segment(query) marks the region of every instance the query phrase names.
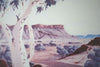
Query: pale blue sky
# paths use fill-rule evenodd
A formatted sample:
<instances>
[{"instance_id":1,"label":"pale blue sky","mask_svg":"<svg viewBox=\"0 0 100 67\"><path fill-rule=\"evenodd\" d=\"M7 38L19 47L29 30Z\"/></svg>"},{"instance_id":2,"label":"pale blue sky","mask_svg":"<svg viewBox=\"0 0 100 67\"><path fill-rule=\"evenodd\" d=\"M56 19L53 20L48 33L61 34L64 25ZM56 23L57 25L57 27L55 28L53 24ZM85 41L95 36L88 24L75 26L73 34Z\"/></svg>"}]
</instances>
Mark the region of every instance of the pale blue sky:
<instances>
[{"instance_id":1,"label":"pale blue sky","mask_svg":"<svg viewBox=\"0 0 100 67\"><path fill-rule=\"evenodd\" d=\"M64 26L66 31L70 34L74 35L78 35L83 34L81 35L92 34L100 34L100 29L99 31L100 27L100 0L66 0L62 2L59 2L55 5L57 6L51 6L53 7L46 9L48 10L41 12L43 13L38 14L34 13L34 14L30 16L32 18L28 18L28 22L32 22L32 24L63 24ZM4 22L10 24L15 24L13 23L15 19L16 21L16 19L14 16L13 18L9 17L10 16L8 15L13 16L13 13L11 12L9 12L6 17L7 19L8 20L4 20ZM8 21L11 19L13 21Z\"/></svg>"}]
</instances>

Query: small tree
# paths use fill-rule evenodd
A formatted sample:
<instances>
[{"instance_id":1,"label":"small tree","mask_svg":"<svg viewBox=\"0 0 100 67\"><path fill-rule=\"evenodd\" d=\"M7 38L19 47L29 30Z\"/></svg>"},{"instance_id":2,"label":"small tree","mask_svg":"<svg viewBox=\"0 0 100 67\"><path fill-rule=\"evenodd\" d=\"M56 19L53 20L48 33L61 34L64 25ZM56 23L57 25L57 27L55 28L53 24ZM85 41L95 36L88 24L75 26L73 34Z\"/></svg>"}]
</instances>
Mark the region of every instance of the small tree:
<instances>
[{"instance_id":1,"label":"small tree","mask_svg":"<svg viewBox=\"0 0 100 67\"><path fill-rule=\"evenodd\" d=\"M34 12L34 10L33 12L35 6L37 11L35 12L39 13L45 9L48 9L46 8L53 6L51 5L55 5L57 1L60 1L58 0L0 0L0 21L2 28L4 31L9 42L10 50L11 48L12 63L13 67L30 67L29 64L29 62L32 57L34 53L34 46L33 44L34 40L33 31L30 23L27 22L27 18L31 15L30 14ZM30 45L31 49L30 52L31 50L30 54L30 58L27 58L27 56L24 45L22 40L22 36L23 28L25 24L28 24L29 28L29 33L31 38L30 39ZM16 25L15 23L14 28L12 32L11 34L11 32L5 23L3 23L2 19L5 17L7 12L12 10L13 11L17 19L16 21L15 19Z\"/></svg>"}]
</instances>

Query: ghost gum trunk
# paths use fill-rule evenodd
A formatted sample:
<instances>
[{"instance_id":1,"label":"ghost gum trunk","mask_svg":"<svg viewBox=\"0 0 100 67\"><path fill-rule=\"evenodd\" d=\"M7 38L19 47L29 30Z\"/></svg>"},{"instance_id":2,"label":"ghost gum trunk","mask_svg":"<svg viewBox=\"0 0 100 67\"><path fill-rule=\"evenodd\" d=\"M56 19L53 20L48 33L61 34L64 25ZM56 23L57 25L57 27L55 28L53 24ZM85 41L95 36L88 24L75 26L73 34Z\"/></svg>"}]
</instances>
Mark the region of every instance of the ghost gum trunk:
<instances>
[{"instance_id":1,"label":"ghost gum trunk","mask_svg":"<svg viewBox=\"0 0 100 67\"><path fill-rule=\"evenodd\" d=\"M7 25L3 23L1 23L1 27L2 26L7 38L9 44L8 44L10 47L11 52L12 64L13 67L30 67L29 62L30 61L32 57L34 52L33 53L34 49L32 48L33 44L32 42L34 42L33 35L32 36L32 31L31 27L29 27L30 34L29 32L30 35L31 33L30 38L31 36L30 41L31 49L29 49L33 52L29 52L33 54L30 54L30 58L27 59L27 56L23 41L22 40L22 34L25 20L31 12L32 8L32 6L35 4L32 4L32 0L30 0L30 3L23 15L20 19L21 20L16 21L18 22L15 21L16 23L12 32L12 36L11 33L10 29L7 27ZM34 0L34 3L37 3L39 0L35 2Z\"/></svg>"}]
</instances>

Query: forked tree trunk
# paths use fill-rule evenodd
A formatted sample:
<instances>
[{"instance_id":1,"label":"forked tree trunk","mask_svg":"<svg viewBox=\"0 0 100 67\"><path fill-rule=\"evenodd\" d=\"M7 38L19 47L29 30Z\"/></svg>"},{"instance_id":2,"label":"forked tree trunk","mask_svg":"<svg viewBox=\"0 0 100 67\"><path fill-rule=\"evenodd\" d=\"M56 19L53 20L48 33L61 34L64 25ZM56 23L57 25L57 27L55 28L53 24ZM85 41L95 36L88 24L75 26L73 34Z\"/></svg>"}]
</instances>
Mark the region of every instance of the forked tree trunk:
<instances>
[{"instance_id":1,"label":"forked tree trunk","mask_svg":"<svg viewBox=\"0 0 100 67\"><path fill-rule=\"evenodd\" d=\"M3 30L4 30L8 40L11 51L12 65L12 67L30 67L29 62L31 59L34 53L34 44L33 46L34 39L32 27L29 25L29 29L30 41L29 40L30 48L30 56L28 59L27 56L26 51L24 45L23 40L22 42L22 37L23 27L22 20L27 18L30 13L32 9L32 6L42 0L33 0L35 1L31 0L30 1L30 3L23 15L20 19L16 24L14 27L13 32L12 30L12 34L11 36L11 32L7 26L8 25L2 24Z\"/></svg>"},{"instance_id":2,"label":"forked tree trunk","mask_svg":"<svg viewBox=\"0 0 100 67\"><path fill-rule=\"evenodd\" d=\"M23 32L24 24L19 23L16 25L15 26L13 30L13 38L14 40L12 50L15 50L11 53L14 53L12 55L14 56L12 57L14 61L13 60L14 64L14 67L16 66L19 67L30 67L29 64L29 63L33 56L34 52L34 40L33 31L31 25L28 25L29 29L29 33L30 37L29 42L30 50L30 54L29 52L30 57L28 59L27 56L26 52L22 38ZM16 56L16 57L15 58L15 56Z\"/></svg>"},{"instance_id":3,"label":"forked tree trunk","mask_svg":"<svg viewBox=\"0 0 100 67\"><path fill-rule=\"evenodd\" d=\"M28 61L26 51L24 45L24 44L22 40L22 30L23 32L22 24L21 23L17 23L14 28L12 33L13 35L12 37L11 32L7 26L8 25L6 25L2 23L1 22L2 28L3 30L6 35L8 43L8 46L10 46L11 55L12 63L12 67L30 67L29 63L29 59Z\"/></svg>"},{"instance_id":4,"label":"forked tree trunk","mask_svg":"<svg viewBox=\"0 0 100 67\"><path fill-rule=\"evenodd\" d=\"M24 45L24 44L22 40L22 36L23 28L21 23L17 23L14 28L13 31L13 40L15 40L11 43L13 43L12 46L13 44L12 50L13 50L12 54L13 62L13 67L30 67L29 64L29 59L28 61L26 51Z\"/></svg>"}]
</instances>

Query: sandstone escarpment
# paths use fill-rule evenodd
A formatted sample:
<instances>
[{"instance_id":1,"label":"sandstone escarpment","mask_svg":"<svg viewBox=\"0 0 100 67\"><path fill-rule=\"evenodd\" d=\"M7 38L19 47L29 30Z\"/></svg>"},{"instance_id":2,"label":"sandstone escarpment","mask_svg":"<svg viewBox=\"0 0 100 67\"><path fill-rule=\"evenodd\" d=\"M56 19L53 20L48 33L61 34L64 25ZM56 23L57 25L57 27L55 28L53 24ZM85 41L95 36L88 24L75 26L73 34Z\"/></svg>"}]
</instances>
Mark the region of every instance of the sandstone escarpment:
<instances>
[{"instance_id":1,"label":"sandstone escarpment","mask_svg":"<svg viewBox=\"0 0 100 67\"><path fill-rule=\"evenodd\" d=\"M37 25L32 25L33 32L35 40L36 39L58 39L61 38L59 39L65 38L63 39L68 38L76 38L76 37L69 34L65 31L64 26L65 25L49 25L35 24ZM14 26L15 25L7 25L11 31L13 30ZM0 27L1 29L1 25ZM28 34L27 32L26 34ZM25 30L26 30L26 29L25 28Z\"/></svg>"},{"instance_id":2,"label":"sandstone escarpment","mask_svg":"<svg viewBox=\"0 0 100 67\"><path fill-rule=\"evenodd\" d=\"M50 41L63 42L61 41L66 42L70 42L72 40L77 40L78 42L79 38L78 37L71 35L68 33L67 32L64 28L64 25L48 25L38 24L34 24L36 25L31 25L31 26L33 30L34 39L36 40L45 41L49 41L50 43ZM24 26L23 35L23 40L27 41L27 39L28 41L30 37L29 36L29 31L28 33L29 30L28 25L26 25ZM1 30L0 35L0 37L1 41L3 39L7 39L5 38L4 38L4 34L1 25L0 27L0 32ZM7 25L11 31L12 33L13 31L14 25Z\"/></svg>"},{"instance_id":3,"label":"sandstone escarpment","mask_svg":"<svg viewBox=\"0 0 100 67\"><path fill-rule=\"evenodd\" d=\"M56 39L69 38L73 38L75 37L71 35L66 32L64 28L64 25L48 25L36 24L37 25L32 25L33 31L35 38L36 39Z\"/></svg>"}]
</instances>

